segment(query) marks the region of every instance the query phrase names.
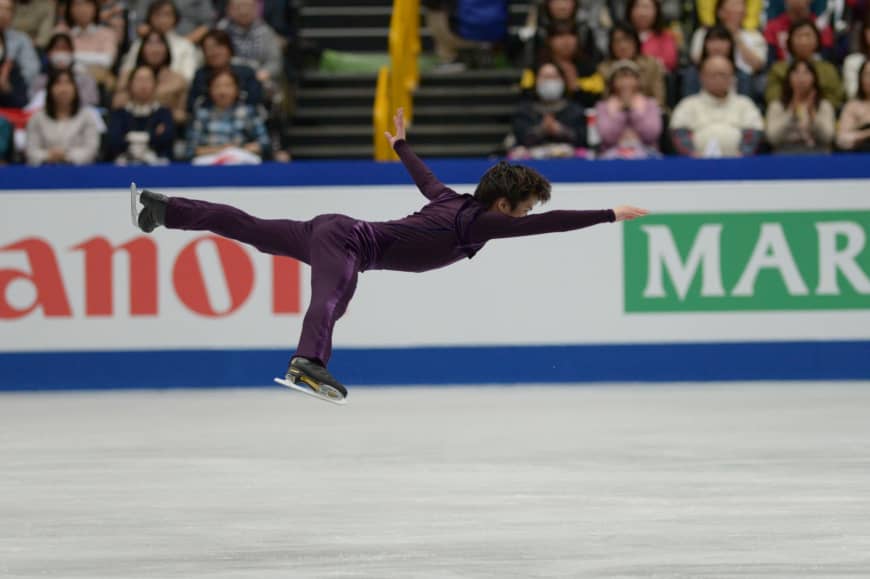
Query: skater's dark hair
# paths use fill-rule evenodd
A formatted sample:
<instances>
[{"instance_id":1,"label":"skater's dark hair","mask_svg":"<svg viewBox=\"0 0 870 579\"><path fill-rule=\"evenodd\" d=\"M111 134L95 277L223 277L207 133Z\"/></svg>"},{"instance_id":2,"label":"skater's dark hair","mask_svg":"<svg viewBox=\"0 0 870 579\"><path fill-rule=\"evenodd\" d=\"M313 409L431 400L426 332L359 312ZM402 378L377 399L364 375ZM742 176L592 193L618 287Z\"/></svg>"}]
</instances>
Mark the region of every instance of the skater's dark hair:
<instances>
[{"instance_id":1,"label":"skater's dark hair","mask_svg":"<svg viewBox=\"0 0 870 579\"><path fill-rule=\"evenodd\" d=\"M515 209L518 203L527 199L531 196L536 196L542 204L550 199L551 186L548 180L532 168L520 165L513 165L505 161L501 161L486 172L475 190L474 197L489 209L499 198L505 197L510 204L511 210Z\"/></svg>"}]
</instances>

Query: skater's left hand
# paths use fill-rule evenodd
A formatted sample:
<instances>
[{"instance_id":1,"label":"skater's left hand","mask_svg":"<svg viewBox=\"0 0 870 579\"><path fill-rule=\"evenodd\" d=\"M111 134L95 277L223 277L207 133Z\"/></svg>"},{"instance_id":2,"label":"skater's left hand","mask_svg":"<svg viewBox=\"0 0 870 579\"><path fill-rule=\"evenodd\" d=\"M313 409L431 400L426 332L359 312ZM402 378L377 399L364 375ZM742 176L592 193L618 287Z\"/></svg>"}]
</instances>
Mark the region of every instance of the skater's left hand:
<instances>
[{"instance_id":1,"label":"skater's left hand","mask_svg":"<svg viewBox=\"0 0 870 579\"><path fill-rule=\"evenodd\" d=\"M615 220L617 221L632 220L649 214L648 210L628 205L624 205L614 208Z\"/></svg>"},{"instance_id":2,"label":"skater's left hand","mask_svg":"<svg viewBox=\"0 0 870 579\"><path fill-rule=\"evenodd\" d=\"M394 136L387 130L384 134L389 141L391 147L394 147L397 141L406 139L405 122L403 112L403 108L399 107L393 119L395 125L396 135Z\"/></svg>"}]
</instances>

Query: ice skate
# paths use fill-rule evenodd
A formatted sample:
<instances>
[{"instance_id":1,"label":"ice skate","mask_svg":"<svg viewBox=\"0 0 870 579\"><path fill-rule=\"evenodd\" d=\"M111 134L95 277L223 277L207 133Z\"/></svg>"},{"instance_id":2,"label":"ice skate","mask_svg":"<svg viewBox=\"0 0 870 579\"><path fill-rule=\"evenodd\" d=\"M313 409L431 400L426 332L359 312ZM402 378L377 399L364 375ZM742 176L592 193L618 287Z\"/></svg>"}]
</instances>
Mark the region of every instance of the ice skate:
<instances>
[{"instance_id":1,"label":"ice skate","mask_svg":"<svg viewBox=\"0 0 870 579\"><path fill-rule=\"evenodd\" d=\"M168 197L148 190L139 191L135 183L131 183L130 189L131 215L134 225L146 233L150 233L157 227L165 224L166 205L168 201ZM143 206L140 211L138 204Z\"/></svg>"},{"instance_id":2,"label":"ice skate","mask_svg":"<svg viewBox=\"0 0 870 579\"><path fill-rule=\"evenodd\" d=\"M275 378L276 382L309 395L337 404L342 404L346 403L347 389L331 375L326 368L317 363L299 356L292 358L284 379Z\"/></svg>"}]
</instances>

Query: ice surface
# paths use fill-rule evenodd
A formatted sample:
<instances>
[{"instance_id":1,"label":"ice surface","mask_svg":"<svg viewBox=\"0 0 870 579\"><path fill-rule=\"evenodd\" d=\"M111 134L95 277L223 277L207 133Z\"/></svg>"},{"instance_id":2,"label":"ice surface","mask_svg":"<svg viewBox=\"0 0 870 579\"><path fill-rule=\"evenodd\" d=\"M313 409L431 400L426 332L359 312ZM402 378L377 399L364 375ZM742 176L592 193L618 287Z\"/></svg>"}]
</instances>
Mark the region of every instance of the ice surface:
<instances>
[{"instance_id":1,"label":"ice surface","mask_svg":"<svg viewBox=\"0 0 870 579\"><path fill-rule=\"evenodd\" d=\"M283 389L16 394L0 395L0 577L337 578L715 577L720 578L870 577L870 384L780 384L394 389L354 389L345 408L314 401Z\"/></svg>"}]
</instances>

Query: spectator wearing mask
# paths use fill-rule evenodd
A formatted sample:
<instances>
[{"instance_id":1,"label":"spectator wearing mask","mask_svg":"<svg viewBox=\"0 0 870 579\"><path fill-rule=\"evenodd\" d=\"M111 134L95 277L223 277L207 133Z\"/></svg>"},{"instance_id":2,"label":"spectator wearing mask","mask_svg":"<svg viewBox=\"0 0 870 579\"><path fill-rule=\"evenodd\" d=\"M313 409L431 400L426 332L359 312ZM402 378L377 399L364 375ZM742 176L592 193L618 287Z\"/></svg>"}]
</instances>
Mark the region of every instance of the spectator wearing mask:
<instances>
[{"instance_id":1,"label":"spectator wearing mask","mask_svg":"<svg viewBox=\"0 0 870 579\"><path fill-rule=\"evenodd\" d=\"M172 69L183 77L189 83L192 79L201 60L196 46L189 40L178 33L177 28L180 16L178 9L173 0L155 0L148 6L145 26L142 27L140 38L134 42L125 56L122 66L123 69L132 69L135 65L136 59L141 47L142 41L148 32L155 31L164 35L168 43L171 55Z\"/></svg>"},{"instance_id":2,"label":"spectator wearing mask","mask_svg":"<svg viewBox=\"0 0 870 579\"><path fill-rule=\"evenodd\" d=\"M785 0L785 12L767 22L764 31L765 40L771 48L776 60L781 61L786 60L791 52L791 32L795 23L809 21L817 31L818 49L829 49L833 46L834 38L832 29L828 26L824 25L810 9L810 0ZM800 59L803 57L791 54L795 58Z\"/></svg>"},{"instance_id":3,"label":"spectator wearing mask","mask_svg":"<svg viewBox=\"0 0 870 579\"><path fill-rule=\"evenodd\" d=\"M210 105L202 105L196 107L188 139L188 157L192 158L219 153L229 148L238 148L264 159L269 154L271 144L267 130L256 109L240 101L238 81L230 70L222 70L212 75L209 84Z\"/></svg>"},{"instance_id":4,"label":"spectator wearing mask","mask_svg":"<svg viewBox=\"0 0 870 579\"><path fill-rule=\"evenodd\" d=\"M544 63L537 72L535 98L522 101L513 123L513 131L516 143L522 149L511 152L513 156L549 157L554 156L574 156L574 149L586 145L585 116L581 107L570 99L567 89L568 83L559 68L553 63ZM551 147L554 145L565 145L562 147Z\"/></svg>"},{"instance_id":5,"label":"spectator wearing mask","mask_svg":"<svg viewBox=\"0 0 870 579\"><path fill-rule=\"evenodd\" d=\"M205 62L203 67L196 71L188 96L188 110L192 111L197 104L211 105L208 90L208 84L211 78L216 72L224 70L231 70L238 81L240 88L240 97L243 102L254 107L264 104L262 90L254 70L246 65L233 63L233 48L231 39L225 31L215 29L210 31L203 37L202 46Z\"/></svg>"},{"instance_id":6,"label":"spectator wearing mask","mask_svg":"<svg viewBox=\"0 0 870 579\"><path fill-rule=\"evenodd\" d=\"M550 30L539 61L544 62L553 62L564 74L568 83L566 87L568 94L585 107L592 107L604 91L604 82L597 70L597 66L594 60L582 52L574 24L553 24ZM526 80L527 86L531 85L534 79Z\"/></svg>"},{"instance_id":7,"label":"spectator wearing mask","mask_svg":"<svg viewBox=\"0 0 870 579\"><path fill-rule=\"evenodd\" d=\"M701 76L702 90L699 94L686 97L676 107L671 118L670 129L675 148L682 155L694 157L734 157L755 155L762 139L764 124L760 113L751 100L734 92L734 68L731 60L721 56L711 56L701 63Z\"/></svg>"},{"instance_id":8,"label":"spectator wearing mask","mask_svg":"<svg viewBox=\"0 0 870 579\"><path fill-rule=\"evenodd\" d=\"M814 24L808 20L794 22L789 33L788 48L792 58L796 60L805 60L811 63L819 80L821 96L836 108L840 107L844 101L844 89L837 68L830 63L819 58L817 54L820 39L819 32ZM773 64L768 74L765 98L768 104L781 99L783 88L786 78L786 74L790 65L788 61L783 61Z\"/></svg>"},{"instance_id":9,"label":"spectator wearing mask","mask_svg":"<svg viewBox=\"0 0 870 579\"><path fill-rule=\"evenodd\" d=\"M637 159L659 157L658 142L662 132L662 113L655 99L644 95L640 89L640 69L632 60L623 60L615 63L611 69L611 75L608 80L607 97L596 105L597 128L601 139L601 158L610 159L618 158L629 159Z\"/></svg>"},{"instance_id":10,"label":"spectator wearing mask","mask_svg":"<svg viewBox=\"0 0 870 579\"><path fill-rule=\"evenodd\" d=\"M28 163L32 165L55 164L64 164L85 165L96 161L99 148L99 138L97 122L93 115L81 106L74 79L70 70L61 70L52 75L48 82L45 108L35 113L28 121L26 155Z\"/></svg>"},{"instance_id":11,"label":"spectator wearing mask","mask_svg":"<svg viewBox=\"0 0 870 579\"><path fill-rule=\"evenodd\" d=\"M51 37L46 48L46 70L36 78L33 84L30 96L31 101L35 104L44 102L45 90L49 77L60 71L70 71L75 81L82 106L97 106L100 101L99 89L95 80L84 66L75 61L73 41L67 33L56 33Z\"/></svg>"},{"instance_id":12,"label":"spectator wearing mask","mask_svg":"<svg viewBox=\"0 0 870 579\"><path fill-rule=\"evenodd\" d=\"M111 160L118 164L140 164L155 165L167 163L171 157L175 133L173 120L171 111L156 101L157 79L153 69L146 65L140 65L131 72L129 83L129 100L123 108L113 110L108 121L108 147Z\"/></svg>"},{"instance_id":13,"label":"spectator wearing mask","mask_svg":"<svg viewBox=\"0 0 870 579\"><path fill-rule=\"evenodd\" d=\"M710 56L723 56L734 62L735 48L733 37L728 29L720 25L716 25L708 30L704 36L704 43L702 48L701 61ZM701 90L700 72L698 66L692 66L685 69L682 74L682 98L697 93ZM739 94L755 99L753 89L751 77L737 67L735 62L736 89Z\"/></svg>"},{"instance_id":14,"label":"spectator wearing mask","mask_svg":"<svg viewBox=\"0 0 870 579\"><path fill-rule=\"evenodd\" d=\"M715 5L715 25L724 26L731 34L735 45L734 58L737 72L751 77L763 71L767 63L768 47L764 37L757 29L757 15L751 19L756 23L755 27L747 25L747 0L718 0ZM708 31L713 27L714 23L709 23L703 28L698 28L692 36L690 52L691 61L697 65L701 61L705 38Z\"/></svg>"},{"instance_id":15,"label":"spectator wearing mask","mask_svg":"<svg viewBox=\"0 0 870 579\"><path fill-rule=\"evenodd\" d=\"M187 119L187 104L188 84L184 77L172 69L171 64L172 57L168 42L162 33L152 30L143 38L136 60L136 66L150 66L155 72L157 81L156 92L156 100L171 110L176 125L184 124ZM128 85L130 70L123 71L113 100L113 108L123 108L129 100L129 89Z\"/></svg>"},{"instance_id":16,"label":"spectator wearing mask","mask_svg":"<svg viewBox=\"0 0 870 579\"><path fill-rule=\"evenodd\" d=\"M254 68L258 80L268 93L276 91L282 77L283 64L281 50L281 44L277 36L271 28L257 16L257 5L255 0L228 0L227 17L218 24L218 28L226 31L232 40L236 56L241 62Z\"/></svg>"},{"instance_id":17,"label":"spectator wearing mask","mask_svg":"<svg viewBox=\"0 0 870 579\"><path fill-rule=\"evenodd\" d=\"M847 98L854 98L858 92L859 84L859 71L870 55L870 8L866 12L860 27L858 39L858 46L859 50L847 56L843 63L843 81Z\"/></svg>"},{"instance_id":18,"label":"spectator wearing mask","mask_svg":"<svg viewBox=\"0 0 870 579\"><path fill-rule=\"evenodd\" d=\"M668 73L675 71L678 63L678 43L671 30L666 28L661 12L661 6L659 0L630 0L626 12L626 19L637 32L641 43L641 54L657 59Z\"/></svg>"},{"instance_id":19,"label":"spectator wearing mask","mask_svg":"<svg viewBox=\"0 0 870 579\"><path fill-rule=\"evenodd\" d=\"M0 108L23 108L27 103L27 90L26 85L23 80L19 66L15 61L8 57L5 44L4 35L0 32Z\"/></svg>"},{"instance_id":20,"label":"spectator wearing mask","mask_svg":"<svg viewBox=\"0 0 870 579\"><path fill-rule=\"evenodd\" d=\"M640 54L640 40L635 29L625 22L619 22L614 25L610 33L609 59L600 64L598 70L603 78L610 78L611 69L615 62L622 60L632 60L637 64L640 72L640 86L643 94L655 98L660 107L664 106L665 94L664 69L657 59Z\"/></svg>"},{"instance_id":21,"label":"spectator wearing mask","mask_svg":"<svg viewBox=\"0 0 870 579\"><path fill-rule=\"evenodd\" d=\"M848 102L841 113L837 135L837 146L846 151L870 152L870 66L866 59L859 70L858 79L858 85L855 97Z\"/></svg>"},{"instance_id":22,"label":"spectator wearing mask","mask_svg":"<svg viewBox=\"0 0 870 579\"><path fill-rule=\"evenodd\" d=\"M99 22L100 6L98 0L69 0L64 17L64 21L56 27L56 32L67 32L73 40L76 61L87 67L92 76L101 84L112 89L115 80L112 71L115 61L120 40L116 36L114 31Z\"/></svg>"},{"instance_id":23,"label":"spectator wearing mask","mask_svg":"<svg viewBox=\"0 0 870 579\"><path fill-rule=\"evenodd\" d=\"M12 28L25 33L29 36L34 46L40 49L44 49L51 37L56 20L56 0L18 0L12 24Z\"/></svg>"},{"instance_id":24,"label":"spectator wearing mask","mask_svg":"<svg viewBox=\"0 0 870 579\"><path fill-rule=\"evenodd\" d=\"M12 24L16 10L16 0L0 0L0 32L4 37L6 58L17 63L24 81L27 85L28 89L40 71L40 61L30 38L27 34L13 28Z\"/></svg>"},{"instance_id":25,"label":"spectator wearing mask","mask_svg":"<svg viewBox=\"0 0 870 579\"><path fill-rule=\"evenodd\" d=\"M832 104L822 98L818 79L814 69L808 61L794 60L788 69L781 99L770 104L767 111L766 126L766 134L768 141L776 153L796 154L803 153L830 153L834 137L835 121L835 112Z\"/></svg>"}]
</instances>

